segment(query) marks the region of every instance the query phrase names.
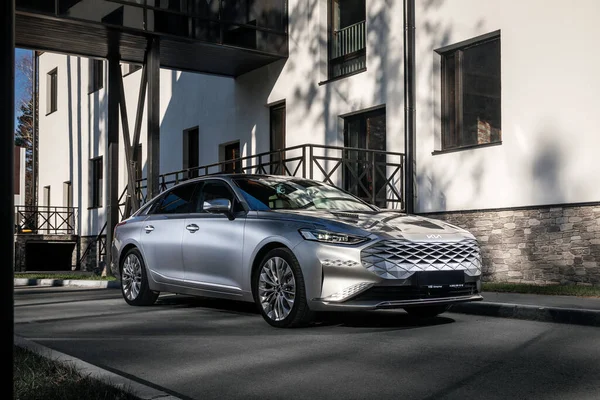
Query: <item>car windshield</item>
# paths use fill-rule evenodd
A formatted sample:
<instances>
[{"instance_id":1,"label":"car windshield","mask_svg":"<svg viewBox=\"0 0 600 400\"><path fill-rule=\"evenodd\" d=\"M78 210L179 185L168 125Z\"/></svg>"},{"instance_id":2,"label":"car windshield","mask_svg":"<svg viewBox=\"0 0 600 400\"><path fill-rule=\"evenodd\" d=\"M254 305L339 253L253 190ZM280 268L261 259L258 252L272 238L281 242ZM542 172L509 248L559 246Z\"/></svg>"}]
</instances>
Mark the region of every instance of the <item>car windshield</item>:
<instances>
[{"instance_id":1,"label":"car windshield","mask_svg":"<svg viewBox=\"0 0 600 400\"><path fill-rule=\"evenodd\" d=\"M332 186L310 180L289 178L285 179L273 177L241 177L233 179L251 208L257 210L318 210L373 211L373 207L345 192Z\"/></svg>"}]
</instances>

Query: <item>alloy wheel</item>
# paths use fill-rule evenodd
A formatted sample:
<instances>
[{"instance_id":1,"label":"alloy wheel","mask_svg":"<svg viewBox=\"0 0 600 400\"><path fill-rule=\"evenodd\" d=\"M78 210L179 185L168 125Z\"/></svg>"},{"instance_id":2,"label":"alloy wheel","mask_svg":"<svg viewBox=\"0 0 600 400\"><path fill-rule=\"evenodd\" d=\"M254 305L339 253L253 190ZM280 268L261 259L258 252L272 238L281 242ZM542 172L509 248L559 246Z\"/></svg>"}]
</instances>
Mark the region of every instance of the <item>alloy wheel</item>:
<instances>
[{"instance_id":1,"label":"alloy wheel","mask_svg":"<svg viewBox=\"0 0 600 400\"><path fill-rule=\"evenodd\" d=\"M142 281L142 267L139 258L134 254L128 254L124 262L122 273L122 284L123 292L128 300L134 301L140 293Z\"/></svg>"},{"instance_id":2,"label":"alloy wheel","mask_svg":"<svg viewBox=\"0 0 600 400\"><path fill-rule=\"evenodd\" d=\"M293 272L289 264L283 258L277 257L272 257L261 268L259 279L258 292L260 303L266 315L273 321L282 321L289 315L294 305L296 294L296 284Z\"/></svg>"}]
</instances>

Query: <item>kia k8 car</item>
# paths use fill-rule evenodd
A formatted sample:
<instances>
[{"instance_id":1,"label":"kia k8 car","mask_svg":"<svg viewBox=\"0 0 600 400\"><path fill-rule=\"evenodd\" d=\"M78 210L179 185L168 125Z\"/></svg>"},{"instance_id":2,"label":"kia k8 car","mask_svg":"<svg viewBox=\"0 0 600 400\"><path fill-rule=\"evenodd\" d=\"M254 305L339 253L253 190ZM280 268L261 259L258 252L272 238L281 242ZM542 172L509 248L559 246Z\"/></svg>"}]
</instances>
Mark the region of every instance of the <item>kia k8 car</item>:
<instances>
[{"instance_id":1,"label":"kia k8 car","mask_svg":"<svg viewBox=\"0 0 600 400\"><path fill-rule=\"evenodd\" d=\"M111 265L113 273L120 278L123 297L128 304L138 306L154 304L160 292L165 292L254 302L267 322L276 327L291 327L308 323L317 311L368 310L402 308L415 317L433 317L445 311L453 303L480 300L481 255L478 243L472 234L448 223L392 210L379 209L338 188L312 180L281 176L233 174L209 176L186 181L160 194L115 228Z\"/></svg>"}]
</instances>

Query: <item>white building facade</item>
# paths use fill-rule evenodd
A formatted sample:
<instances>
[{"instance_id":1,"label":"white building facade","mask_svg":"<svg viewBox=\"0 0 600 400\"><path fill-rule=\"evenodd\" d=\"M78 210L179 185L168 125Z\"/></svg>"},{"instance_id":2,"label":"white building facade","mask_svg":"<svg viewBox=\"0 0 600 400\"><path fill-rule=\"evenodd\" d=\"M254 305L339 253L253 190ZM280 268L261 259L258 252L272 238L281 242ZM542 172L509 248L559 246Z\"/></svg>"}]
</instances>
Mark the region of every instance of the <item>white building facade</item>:
<instances>
[{"instance_id":1,"label":"white building facade","mask_svg":"<svg viewBox=\"0 0 600 400\"><path fill-rule=\"evenodd\" d=\"M559 282L600 284L600 168L597 158L600 142L596 127L600 126L600 77L596 72L599 57L589 50L600 36L600 26L594 21L600 13L600 3L594 0L579 0L576 5L557 1L477 0L416 0L416 52L416 181L415 212L441 218L468 228L478 237L484 251L485 279L542 283ZM288 5L289 58L234 78L161 69L160 106L160 174L306 144L360 148L391 153L384 156L368 156L384 162L367 183L388 196L377 204L399 209L392 188L402 191L401 174L394 166L405 151L404 2L379 0L325 1L289 0ZM106 181L107 63L45 52L40 57L39 183L40 203L79 207L79 231L84 241L99 234L105 220L107 192ZM141 71L123 64L127 110L135 115ZM330 176L339 186L361 186L343 175L341 167ZM142 133L139 177L146 177L146 137ZM119 189L125 189L127 179L124 153L121 149ZM313 151L336 158L349 152L320 148ZM327 174L336 162L321 160ZM323 172L313 165L315 179L323 178ZM246 159L239 164L247 167L258 160ZM373 181L386 175L390 185ZM291 159L302 150L285 154ZM132 132L135 118L128 118Z\"/></svg>"}]
</instances>

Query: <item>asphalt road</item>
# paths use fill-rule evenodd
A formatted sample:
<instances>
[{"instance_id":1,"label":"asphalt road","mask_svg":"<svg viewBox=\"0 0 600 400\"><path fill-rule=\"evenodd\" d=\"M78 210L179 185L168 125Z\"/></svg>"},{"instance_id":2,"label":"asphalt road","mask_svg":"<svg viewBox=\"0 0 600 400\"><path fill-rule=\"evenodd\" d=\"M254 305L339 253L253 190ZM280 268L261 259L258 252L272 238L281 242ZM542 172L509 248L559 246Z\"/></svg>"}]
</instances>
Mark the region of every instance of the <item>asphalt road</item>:
<instances>
[{"instance_id":1,"label":"asphalt road","mask_svg":"<svg viewBox=\"0 0 600 400\"><path fill-rule=\"evenodd\" d=\"M600 399L600 328L453 314L449 313L419 324L400 311L387 311L371 313L323 315L319 324L307 328L288 330L275 329L267 325L251 305L178 296L165 296L153 307L135 308L125 304L118 290L77 290L61 288L24 288L15 290L15 330L16 334L183 398L204 399L302 399L545 399Z\"/></svg>"}]
</instances>

